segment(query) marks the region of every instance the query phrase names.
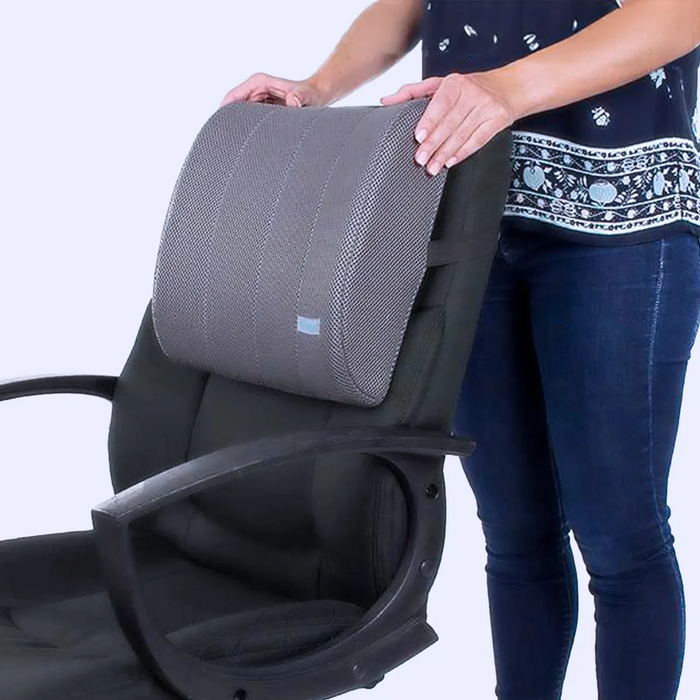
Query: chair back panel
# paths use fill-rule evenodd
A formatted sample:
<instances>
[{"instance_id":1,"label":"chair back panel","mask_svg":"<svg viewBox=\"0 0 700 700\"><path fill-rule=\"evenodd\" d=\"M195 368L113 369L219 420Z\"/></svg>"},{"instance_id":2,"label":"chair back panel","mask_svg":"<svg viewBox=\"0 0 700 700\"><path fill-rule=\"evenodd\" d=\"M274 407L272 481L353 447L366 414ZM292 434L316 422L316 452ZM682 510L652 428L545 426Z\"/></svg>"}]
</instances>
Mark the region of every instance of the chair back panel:
<instances>
[{"instance_id":1,"label":"chair back panel","mask_svg":"<svg viewBox=\"0 0 700 700\"><path fill-rule=\"evenodd\" d=\"M458 263L430 269L422 278L385 399L373 408L306 396L219 375L172 361L161 350L154 331L151 306L147 308L133 348L118 383L114 399L109 442L112 477L116 491L188 459L255 438L326 427L403 425L449 432L490 271L510 175L510 132L501 133L471 158L450 170L431 232L433 240L444 239L456 244L461 253ZM330 598L370 606L393 579L406 542L406 503L399 484L381 459L361 454L328 456L253 474L168 507L142 526L158 532L190 557L214 569L227 572L271 592L303 599Z\"/></svg>"}]
</instances>

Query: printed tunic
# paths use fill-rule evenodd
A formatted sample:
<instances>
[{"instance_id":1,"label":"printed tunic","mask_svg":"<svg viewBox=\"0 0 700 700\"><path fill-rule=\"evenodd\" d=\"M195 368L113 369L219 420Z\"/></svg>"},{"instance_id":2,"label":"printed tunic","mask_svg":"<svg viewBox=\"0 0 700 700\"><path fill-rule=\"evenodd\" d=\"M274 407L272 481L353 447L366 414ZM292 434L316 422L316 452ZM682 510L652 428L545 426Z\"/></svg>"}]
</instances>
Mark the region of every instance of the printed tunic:
<instances>
[{"instance_id":1,"label":"printed tunic","mask_svg":"<svg viewBox=\"0 0 700 700\"><path fill-rule=\"evenodd\" d=\"M577 242L599 245L633 244L684 231L700 236L700 142L698 138L697 86L700 48L630 83L573 104L523 118L513 123L512 174L502 225L561 237ZM612 11L616 11L624 0L431 0L424 5L422 33L422 60L423 78L489 70L511 62L568 37Z\"/></svg>"}]
</instances>

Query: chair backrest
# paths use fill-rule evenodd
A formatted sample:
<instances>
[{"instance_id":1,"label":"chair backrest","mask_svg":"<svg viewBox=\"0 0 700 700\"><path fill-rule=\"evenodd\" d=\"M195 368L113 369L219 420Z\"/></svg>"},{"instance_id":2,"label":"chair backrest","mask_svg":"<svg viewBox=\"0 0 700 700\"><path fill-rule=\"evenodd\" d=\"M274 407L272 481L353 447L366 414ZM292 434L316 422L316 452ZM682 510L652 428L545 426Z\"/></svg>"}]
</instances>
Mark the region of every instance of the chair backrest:
<instances>
[{"instance_id":1,"label":"chair backrest","mask_svg":"<svg viewBox=\"0 0 700 700\"><path fill-rule=\"evenodd\" d=\"M167 215L159 253L154 292L115 393L109 441L112 480L117 491L183 461L237 443L293 431L332 427L405 425L449 432L492 261L510 175L510 132L501 133L477 153L436 180L415 164L413 130L427 100L391 107L300 108L234 103L219 110L202 129L182 170ZM301 599L331 598L369 607L392 581L406 542L406 505L400 485L381 459L358 453L301 461L276 473L263 470L165 509L145 525L195 560L269 592ZM455 263L428 267L425 260L432 240L450 244L460 255Z\"/></svg>"}]
</instances>

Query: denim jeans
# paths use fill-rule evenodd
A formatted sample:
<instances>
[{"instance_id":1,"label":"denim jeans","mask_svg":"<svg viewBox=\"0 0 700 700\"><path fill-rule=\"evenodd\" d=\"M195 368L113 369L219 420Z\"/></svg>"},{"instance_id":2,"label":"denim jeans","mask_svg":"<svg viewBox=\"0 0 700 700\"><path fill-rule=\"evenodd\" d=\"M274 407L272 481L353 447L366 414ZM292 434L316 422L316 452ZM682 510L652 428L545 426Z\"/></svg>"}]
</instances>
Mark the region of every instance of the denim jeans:
<instances>
[{"instance_id":1,"label":"denim jeans","mask_svg":"<svg viewBox=\"0 0 700 700\"><path fill-rule=\"evenodd\" d=\"M461 462L475 496L486 543L488 597L497 680L496 695L503 700L559 700L577 624L578 592L569 536L572 531L586 567L595 604L597 681L600 700L671 700L676 697L683 661L685 624L683 587L670 527L667 488L687 366L700 322L700 240L686 230L656 241L632 245L588 246L504 227L501 234L462 387L453 432L476 441L475 453Z\"/></svg>"}]
</instances>

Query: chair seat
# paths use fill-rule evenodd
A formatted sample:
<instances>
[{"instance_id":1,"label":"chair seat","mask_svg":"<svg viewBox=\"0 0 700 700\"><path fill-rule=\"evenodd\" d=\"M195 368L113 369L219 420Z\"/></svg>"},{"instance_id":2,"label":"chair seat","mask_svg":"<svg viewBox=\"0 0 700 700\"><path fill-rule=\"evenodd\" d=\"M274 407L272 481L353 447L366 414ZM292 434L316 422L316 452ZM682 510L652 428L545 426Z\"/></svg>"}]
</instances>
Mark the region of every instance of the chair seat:
<instances>
[{"instance_id":1,"label":"chair seat","mask_svg":"<svg viewBox=\"0 0 700 700\"><path fill-rule=\"evenodd\" d=\"M162 700L175 697L150 680L120 629L104 587L91 531L28 538L0 543L0 697L9 700L91 700ZM156 626L178 647L197 657L226 666L241 663L248 665L268 663L303 654L336 636L357 621L364 611L360 607L346 602L327 600L301 601L280 597L189 561L162 540L138 538L135 548L143 591Z\"/></svg>"}]
</instances>

